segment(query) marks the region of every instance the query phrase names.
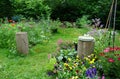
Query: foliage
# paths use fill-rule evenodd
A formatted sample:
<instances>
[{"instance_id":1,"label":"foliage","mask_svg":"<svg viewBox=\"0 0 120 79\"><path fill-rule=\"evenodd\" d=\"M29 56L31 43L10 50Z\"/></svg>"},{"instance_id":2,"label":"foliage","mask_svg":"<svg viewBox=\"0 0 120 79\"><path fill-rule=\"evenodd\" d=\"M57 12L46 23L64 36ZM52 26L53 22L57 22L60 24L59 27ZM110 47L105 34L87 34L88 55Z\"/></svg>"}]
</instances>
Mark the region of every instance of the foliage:
<instances>
[{"instance_id":1,"label":"foliage","mask_svg":"<svg viewBox=\"0 0 120 79\"><path fill-rule=\"evenodd\" d=\"M55 0L57 1L51 0L46 0L46 1L51 8L52 8L52 12L51 16L53 19L57 19L58 18L63 21L75 21L76 20L79 15L80 17L80 4L79 6L78 1L76 0L72 1L74 0L63 0L65 1L59 0ZM76 5L77 3L78 5Z\"/></svg>"},{"instance_id":2,"label":"foliage","mask_svg":"<svg viewBox=\"0 0 120 79\"><path fill-rule=\"evenodd\" d=\"M22 56L7 57L7 55L9 52L10 54L9 49L3 48L0 49L0 79L56 79L49 76L46 74L47 70L52 69L53 67L52 62L50 62L51 65L48 66L47 64L49 63L46 55L51 54L56 51L56 41L60 38L62 38L64 40L68 40L68 39L72 41L73 40L81 34L86 33L87 30L85 29L69 28L59 28L59 33L55 34L50 37L49 42L41 44L37 44L37 45L31 48L30 49L35 53L29 53L27 56L21 57ZM30 23L25 23L27 27L28 26L32 24L34 28L34 23L32 22L28 22ZM45 24L41 24L38 26L42 26ZM54 61L53 59L52 61ZM22 26L22 23L21 24Z\"/></svg>"},{"instance_id":3,"label":"foliage","mask_svg":"<svg viewBox=\"0 0 120 79\"><path fill-rule=\"evenodd\" d=\"M1 29L0 32L0 48L6 48L10 50L8 51L12 53L8 53L8 56L12 54L13 55L17 54L16 53L16 46L15 33L19 31L16 29L16 25L13 23L11 24L3 24L0 28Z\"/></svg>"},{"instance_id":4,"label":"foliage","mask_svg":"<svg viewBox=\"0 0 120 79\"><path fill-rule=\"evenodd\" d=\"M78 28L83 27L88 27L91 23L90 19L89 21L88 18L90 16L85 15L83 16L80 18L79 17L76 21L76 24Z\"/></svg>"},{"instance_id":5,"label":"foliage","mask_svg":"<svg viewBox=\"0 0 120 79\"><path fill-rule=\"evenodd\" d=\"M12 6L13 8L11 1L9 0L0 0L0 8L1 6L0 13L0 18L8 17L9 19L13 14L13 10Z\"/></svg>"},{"instance_id":6,"label":"foliage","mask_svg":"<svg viewBox=\"0 0 120 79\"><path fill-rule=\"evenodd\" d=\"M44 4L44 0L26 0L28 1L22 0L12 0L12 4L14 7L15 13L13 14L17 15L21 15L20 14L25 16L26 17L31 17L37 19L41 18L42 17L46 17L47 18L50 14L50 8L46 5Z\"/></svg>"},{"instance_id":7,"label":"foliage","mask_svg":"<svg viewBox=\"0 0 120 79\"><path fill-rule=\"evenodd\" d=\"M107 14L105 13L108 13L110 7L111 1L107 0L96 0L98 1L94 0L90 0L92 1L86 0L64 0L65 1L59 0L56 1L52 0L46 0L46 1L51 8L52 8L52 13L51 17L54 19L56 18L60 18L60 20L66 20L64 21L68 20L71 21L75 21L75 20L83 15L90 15L92 17L101 17L106 16L107 18ZM104 6L104 12L102 9ZM102 20L104 20L103 17Z\"/></svg>"}]
</instances>

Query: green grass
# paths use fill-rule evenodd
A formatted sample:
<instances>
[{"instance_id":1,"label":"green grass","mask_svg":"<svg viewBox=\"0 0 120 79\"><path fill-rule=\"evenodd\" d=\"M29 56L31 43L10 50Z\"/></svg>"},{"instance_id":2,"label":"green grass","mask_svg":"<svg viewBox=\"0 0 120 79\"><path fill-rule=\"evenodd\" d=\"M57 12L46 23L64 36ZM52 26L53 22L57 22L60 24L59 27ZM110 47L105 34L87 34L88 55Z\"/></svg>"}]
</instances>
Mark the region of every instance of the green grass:
<instances>
[{"instance_id":1,"label":"green grass","mask_svg":"<svg viewBox=\"0 0 120 79\"><path fill-rule=\"evenodd\" d=\"M69 40L73 41L78 39L78 36L82 35L88 31L86 29L70 28L60 28L58 31L58 33L54 34L51 36L49 41L42 44L38 44L32 48L30 49L35 53L30 53L29 55L24 57L18 56L9 57L7 56L9 52L8 51L7 49L0 49L0 79L54 79L51 77L47 76L46 72L47 70L51 70L53 67L53 65L48 66L48 62L49 62L48 58L48 54L55 53L56 51L57 45L57 41L58 39Z\"/></svg>"}]
</instances>

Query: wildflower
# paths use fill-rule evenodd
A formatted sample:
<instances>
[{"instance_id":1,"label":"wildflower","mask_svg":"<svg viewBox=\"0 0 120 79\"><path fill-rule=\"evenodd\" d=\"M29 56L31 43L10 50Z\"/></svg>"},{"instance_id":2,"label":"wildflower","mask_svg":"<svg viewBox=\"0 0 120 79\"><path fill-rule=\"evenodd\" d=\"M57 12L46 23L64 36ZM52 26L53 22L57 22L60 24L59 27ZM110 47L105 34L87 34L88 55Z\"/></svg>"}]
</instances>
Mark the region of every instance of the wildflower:
<instances>
[{"instance_id":1,"label":"wildflower","mask_svg":"<svg viewBox=\"0 0 120 79\"><path fill-rule=\"evenodd\" d=\"M112 62L111 63L115 61L111 58L110 59L109 57L108 62Z\"/></svg>"}]
</instances>

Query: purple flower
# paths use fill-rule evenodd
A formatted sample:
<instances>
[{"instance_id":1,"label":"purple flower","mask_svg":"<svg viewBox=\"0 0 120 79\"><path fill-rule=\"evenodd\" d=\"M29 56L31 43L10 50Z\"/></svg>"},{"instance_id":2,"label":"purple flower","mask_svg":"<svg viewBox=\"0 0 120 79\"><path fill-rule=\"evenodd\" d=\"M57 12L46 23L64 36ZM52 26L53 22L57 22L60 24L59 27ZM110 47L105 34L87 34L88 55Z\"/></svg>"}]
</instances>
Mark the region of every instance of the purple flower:
<instances>
[{"instance_id":1,"label":"purple flower","mask_svg":"<svg viewBox=\"0 0 120 79\"><path fill-rule=\"evenodd\" d=\"M88 70L87 68L86 75L86 76L90 78L94 78L96 76L97 72L96 68L89 68Z\"/></svg>"}]
</instances>

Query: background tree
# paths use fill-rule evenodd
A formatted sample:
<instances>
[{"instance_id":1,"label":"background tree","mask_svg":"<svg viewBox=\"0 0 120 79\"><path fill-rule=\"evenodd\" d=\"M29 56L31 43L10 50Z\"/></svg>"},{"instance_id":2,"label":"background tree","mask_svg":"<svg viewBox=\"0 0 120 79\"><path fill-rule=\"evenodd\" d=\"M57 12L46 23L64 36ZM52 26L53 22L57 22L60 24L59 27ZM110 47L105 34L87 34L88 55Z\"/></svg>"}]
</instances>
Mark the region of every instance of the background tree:
<instances>
[{"instance_id":1,"label":"background tree","mask_svg":"<svg viewBox=\"0 0 120 79\"><path fill-rule=\"evenodd\" d=\"M8 17L9 19L13 14L13 9L12 4L10 0L0 0L0 18Z\"/></svg>"}]
</instances>

